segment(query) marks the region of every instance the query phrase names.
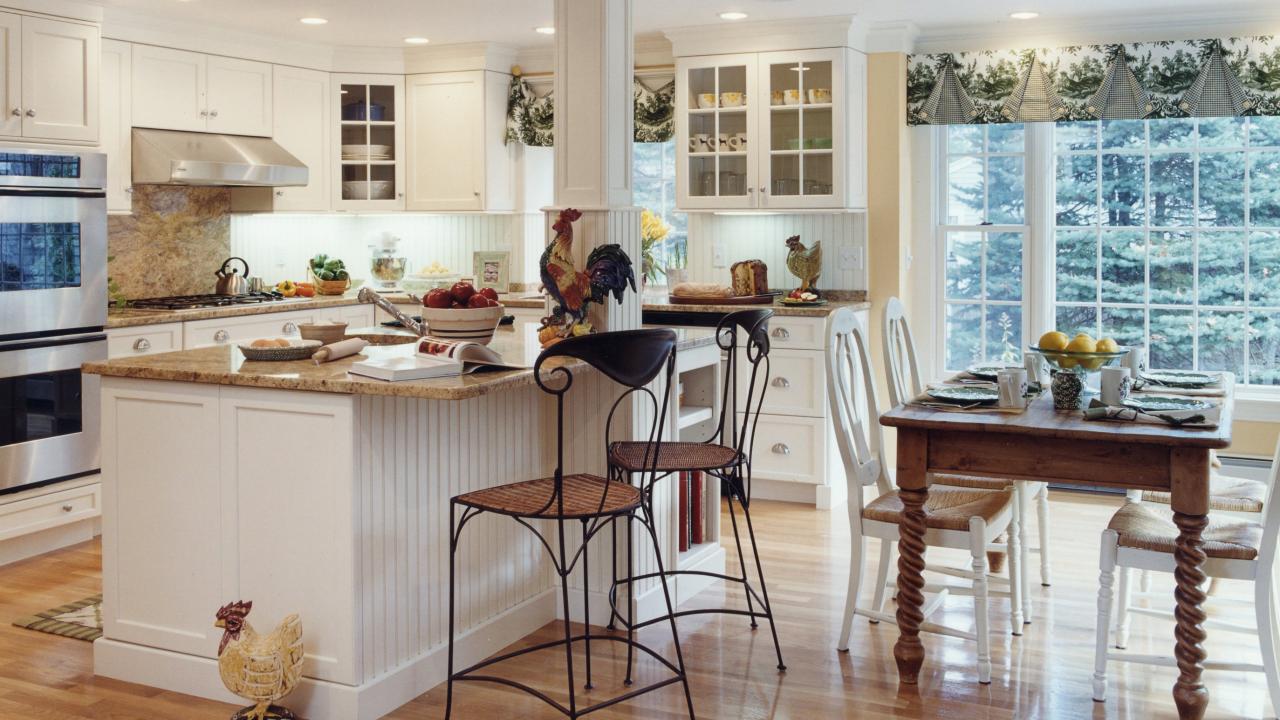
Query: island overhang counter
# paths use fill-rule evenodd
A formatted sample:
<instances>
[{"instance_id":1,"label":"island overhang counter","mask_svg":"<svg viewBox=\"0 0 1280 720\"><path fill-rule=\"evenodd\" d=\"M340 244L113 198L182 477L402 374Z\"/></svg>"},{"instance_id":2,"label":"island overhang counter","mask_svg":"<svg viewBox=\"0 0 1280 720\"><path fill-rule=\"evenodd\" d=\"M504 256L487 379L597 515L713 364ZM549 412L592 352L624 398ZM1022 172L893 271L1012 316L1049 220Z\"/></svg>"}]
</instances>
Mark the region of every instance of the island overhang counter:
<instances>
[{"instance_id":1,"label":"island overhang counter","mask_svg":"<svg viewBox=\"0 0 1280 720\"><path fill-rule=\"evenodd\" d=\"M247 362L232 345L86 364L85 372L102 375L103 579L103 637L94 644L96 674L234 703L218 678L215 610L234 599L254 602L249 621L265 633L291 611L301 614L306 652L303 684L284 703L307 718L377 718L444 680L447 638L449 498L475 489L550 475L554 466L554 402L534 384L531 370L505 370L395 384L348 374L353 357L324 364ZM480 659L555 619L559 605L553 571L536 537L513 522L485 516L469 524L459 557L457 620L461 664ZM604 418L621 389L597 372L578 372L566 410L566 423L578 433L565 450L573 471L604 473ZM680 329L677 369L719 368L720 352L709 329ZM491 346L509 360L531 365L538 351L532 322L500 329ZM606 620L609 561L594 560L587 580L593 622ZM637 584L636 612L642 618L661 603L659 586ZM412 353L413 345L367 347L365 357ZM603 533L593 541L593 557L604 558L614 550ZM650 572L651 554L636 544L636 573ZM723 549L705 555L711 570L723 566ZM675 542L674 522L661 522L664 544ZM661 488L654 504L674 506L674 494ZM582 595L574 592L572 614L581 613ZM613 434L630 432L627 420Z\"/></svg>"}]
</instances>

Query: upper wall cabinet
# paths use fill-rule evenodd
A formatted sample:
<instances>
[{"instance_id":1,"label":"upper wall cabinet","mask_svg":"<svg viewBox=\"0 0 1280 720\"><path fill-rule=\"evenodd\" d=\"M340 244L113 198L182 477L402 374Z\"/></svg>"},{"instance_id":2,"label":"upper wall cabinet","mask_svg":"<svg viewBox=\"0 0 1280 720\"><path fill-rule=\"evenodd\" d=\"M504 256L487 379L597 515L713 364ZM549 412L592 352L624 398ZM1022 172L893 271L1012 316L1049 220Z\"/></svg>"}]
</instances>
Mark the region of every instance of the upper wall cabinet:
<instances>
[{"instance_id":1,"label":"upper wall cabinet","mask_svg":"<svg viewBox=\"0 0 1280 720\"><path fill-rule=\"evenodd\" d=\"M107 211L126 213L131 211L131 73L132 44L114 40L103 40L102 44L101 67L101 134L100 151L107 155Z\"/></svg>"},{"instance_id":2,"label":"upper wall cabinet","mask_svg":"<svg viewBox=\"0 0 1280 720\"><path fill-rule=\"evenodd\" d=\"M487 71L467 71L411 75L407 81L408 115L408 185L407 210L454 211L474 210L507 211L515 209L514 147L505 145L502 138L509 76Z\"/></svg>"},{"instance_id":3,"label":"upper wall cabinet","mask_svg":"<svg viewBox=\"0 0 1280 720\"><path fill-rule=\"evenodd\" d=\"M330 96L330 79L328 73L285 66L276 66L274 70L273 91L273 137L282 147L300 160L309 170L309 180L305 187L276 188L273 209L285 211L321 211L329 209L332 190L329 170L331 149Z\"/></svg>"},{"instance_id":4,"label":"upper wall cabinet","mask_svg":"<svg viewBox=\"0 0 1280 720\"><path fill-rule=\"evenodd\" d=\"M0 134L12 138L83 143L97 143L99 136L99 32L96 26L0 12L0 79L0 99L4 104L0 111Z\"/></svg>"},{"instance_id":5,"label":"upper wall cabinet","mask_svg":"<svg viewBox=\"0 0 1280 720\"><path fill-rule=\"evenodd\" d=\"M866 209L865 55L849 48L822 49L678 58L677 64L678 205L685 210L757 209L781 210Z\"/></svg>"},{"instance_id":6,"label":"upper wall cabinet","mask_svg":"<svg viewBox=\"0 0 1280 720\"><path fill-rule=\"evenodd\" d=\"M137 44L133 53L133 81L132 120L136 127L263 136L272 135L272 68L270 64Z\"/></svg>"},{"instance_id":7,"label":"upper wall cabinet","mask_svg":"<svg viewBox=\"0 0 1280 720\"><path fill-rule=\"evenodd\" d=\"M405 206L405 168L404 75L332 75L332 105L339 130L335 135L337 177L334 192L333 208L337 210L403 210Z\"/></svg>"}]
</instances>

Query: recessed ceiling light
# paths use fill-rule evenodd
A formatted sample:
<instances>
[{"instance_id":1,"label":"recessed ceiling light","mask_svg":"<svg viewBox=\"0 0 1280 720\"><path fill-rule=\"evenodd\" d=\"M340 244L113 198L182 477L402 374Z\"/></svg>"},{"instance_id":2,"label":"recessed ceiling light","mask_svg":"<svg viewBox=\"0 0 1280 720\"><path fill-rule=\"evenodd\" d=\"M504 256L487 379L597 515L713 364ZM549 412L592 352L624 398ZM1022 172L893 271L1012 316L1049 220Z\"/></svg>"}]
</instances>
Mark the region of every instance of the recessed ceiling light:
<instances>
[{"instance_id":1,"label":"recessed ceiling light","mask_svg":"<svg viewBox=\"0 0 1280 720\"><path fill-rule=\"evenodd\" d=\"M311 25L323 25L328 23L327 19L320 17L304 17L299 20L302 24Z\"/></svg>"},{"instance_id":2,"label":"recessed ceiling light","mask_svg":"<svg viewBox=\"0 0 1280 720\"><path fill-rule=\"evenodd\" d=\"M407 37L403 39L406 44L415 45L424 45L430 42L428 38L422 37Z\"/></svg>"},{"instance_id":3,"label":"recessed ceiling light","mask_svg":"<svg viewBox=\"0 0 1280 720\"><path fill-rule=\"evenodd\" d=\"M554 35L556 31L555 26L540 26L535 28L534 29L536 33L547 35Z\"/></svg>"},{"instance_id":4,"label":"recessed ceiling light","mask_svg":"<svg viewBox=\"0 0 1280 720\"><path fill-rule=\"evenodd\" d=\"M1013 19L1024 20L1033 19L1039 17L1039 13L1032 11L1019 11L1010 13L1009 17Z\"/></svg>"},{"instance_id":5,"label":"recessed ceiling light","mask_svg":"<svg viewBox=\"0 0 1280 720\"><path fill-rule=\"evenodd\" d=\"M738 11L728 11L719 13L719 17L724 20L741 20L748 17L747 13Z\"/></svg>"}]
</instances>

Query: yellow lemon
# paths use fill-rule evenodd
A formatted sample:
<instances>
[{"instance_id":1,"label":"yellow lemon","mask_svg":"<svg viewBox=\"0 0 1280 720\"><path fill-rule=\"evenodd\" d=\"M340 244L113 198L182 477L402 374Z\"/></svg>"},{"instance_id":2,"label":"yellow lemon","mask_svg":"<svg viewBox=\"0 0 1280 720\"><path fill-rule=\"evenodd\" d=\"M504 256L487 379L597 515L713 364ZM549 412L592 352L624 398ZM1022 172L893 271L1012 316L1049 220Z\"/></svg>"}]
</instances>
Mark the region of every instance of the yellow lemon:
<instances>
[{"instance_id":1,"label":"yellow lemon","mask_svg":"<svg viewBox=\"0 0 1280 720\"><path fill-rule=\"evenodd\" d=\"M1109 338L1103 338L1096 343L1096 352L1102 352L1111 353L1118 352L1119 347L1117 342L1113 339Z\"/></svg>"},{"instance_id":2,"label":"yellow lemon","mask_svg":"<svg viewBox=\"0 0 1280 720\"><path fill-rule=\"evenodd\" d=\"M1089 353L1096 352L1096 342L1091 336L1081 333L1069 342L1065 349L1069 352L1084 352Z\"/></svg>"},{"instance_id":3,"label":"yellow lemon","mask_svg":"<svg viewBox=\"0 0 1280 720\"><path fill-rule=\"evenodd\" d=\"M1067 335L1061 332L1055 331L1050 331L1041 336L1039 340L1038 347L1043 350L1058 351L1066 349L1069 342Z\"/></svg>"}]
</instances>

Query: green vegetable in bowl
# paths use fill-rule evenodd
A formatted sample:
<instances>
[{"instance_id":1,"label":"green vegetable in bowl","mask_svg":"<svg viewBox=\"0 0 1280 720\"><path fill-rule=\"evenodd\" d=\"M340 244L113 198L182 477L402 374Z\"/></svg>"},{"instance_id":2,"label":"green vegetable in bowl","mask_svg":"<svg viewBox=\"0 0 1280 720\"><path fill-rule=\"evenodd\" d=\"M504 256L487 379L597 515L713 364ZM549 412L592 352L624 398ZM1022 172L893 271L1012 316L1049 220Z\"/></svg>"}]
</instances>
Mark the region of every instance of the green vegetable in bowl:
<instances>
[{"instance_id":1,"label":"green vegetable in bowl","mask_svg":"<svg viewBox=\"0 0 1280 720\"><path fill-rule=\"evenodd\" d=\"M349 275L342 260L337 258L330 258L324 254L319 254L310 260L311 271L320 281L343 281L349 279Z\"/></svg>"}]
</instances>

